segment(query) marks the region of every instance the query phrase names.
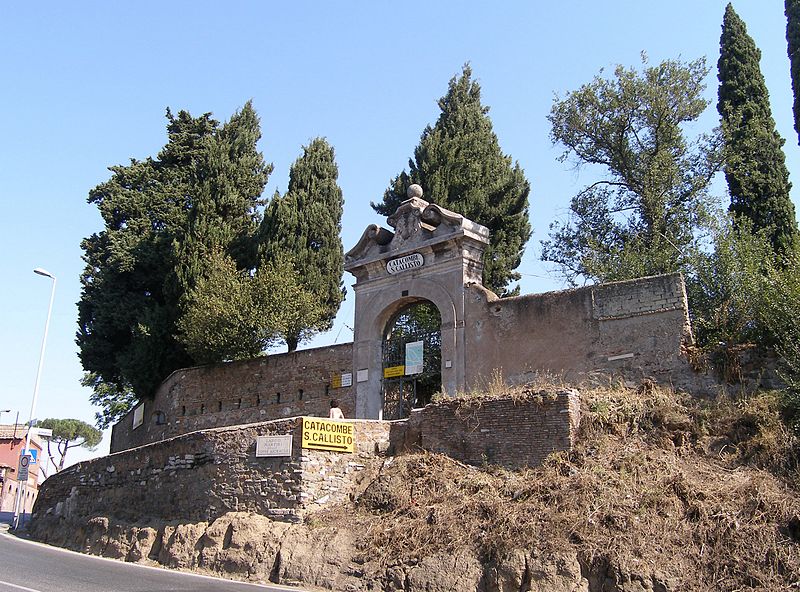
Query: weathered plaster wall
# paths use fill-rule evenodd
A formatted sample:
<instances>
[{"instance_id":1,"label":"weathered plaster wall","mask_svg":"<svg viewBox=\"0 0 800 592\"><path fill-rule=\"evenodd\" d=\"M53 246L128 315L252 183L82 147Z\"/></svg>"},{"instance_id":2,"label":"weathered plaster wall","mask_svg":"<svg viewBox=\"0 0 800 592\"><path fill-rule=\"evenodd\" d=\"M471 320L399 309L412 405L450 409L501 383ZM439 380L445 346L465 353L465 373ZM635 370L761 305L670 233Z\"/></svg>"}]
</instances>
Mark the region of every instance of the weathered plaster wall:
<instances>
[{"instance_id":1,"label":"weathered plaster wall","mask_svg":"<svg viewBox=\"0 0 800 592\"><path fill-rule=\"evenodd\" d=\"M679 382L690 379L691 372L682 351L686 340L690 339L685 290L681 277L676 274L594 286L565 291L501 299L479 286L471 286L466 293L469 327L466 333L467 389L478 389L492 380L497 371L510 383L523 384L539 373L553 373L576 381L592 371L633 378L651 377L663 382Z\"/></svg>"},{"instance_id":2,"label":"weathered plaster wall","mask_svg":"<svg viewBox=\"0 0 800 592\"><path fill-rule=\"evenodd\" d=\"M131 523L178 520L187 521L197 520L210 521L227 512L245 511L285 520L297 519L306 510L339 500L348 495L357 480L352 477L364 469L369 460L384 453L389 445L390 423L353 420L356 448L353 454L301 449L300 417L242 426L204 430L77 464L48 478L43 484L34 512L56 518L81 519L101 515ZM291 457L255 457L256 436L293 434L293 448Z\"/></svg>"},{"instance_id":3,"label":"weathered plaster wall","mask_svg":"<svg viewBox=\"0 0 800 592\"><path fill-rule=\"evenodd\" d=\"M402 436L402 441L395 441L395 449L411 449L417 447L433 452L441 453L466 463L475 465L496 464L512 469L539 466L546 457L553 452L570 450L576 438L580 420L580 400L577 390L563 390L554 392L528 392L514 397L497 399L467 398L445 401L436 405L412 411L405 431L393 435L393 440Z\"/></svg>"},{"instance_id":4,"label":"weathered plaster wall","mask_svg":"<svg viewBox=\"0 0 800 592\"><path fill-rule=\"evenodd\" d=\"M144 423L133 430L133 412L128 413L112 429L111 452L117 452L197 430L256 422L301 415L328 416L330 399L337 399L346 416L354 417L354 387L333 388L332 376L352 372L352 343L311 349L234 362L178 370L168 377L159 387L153 399L145 400Z\"/></svg>"}]
</instances>

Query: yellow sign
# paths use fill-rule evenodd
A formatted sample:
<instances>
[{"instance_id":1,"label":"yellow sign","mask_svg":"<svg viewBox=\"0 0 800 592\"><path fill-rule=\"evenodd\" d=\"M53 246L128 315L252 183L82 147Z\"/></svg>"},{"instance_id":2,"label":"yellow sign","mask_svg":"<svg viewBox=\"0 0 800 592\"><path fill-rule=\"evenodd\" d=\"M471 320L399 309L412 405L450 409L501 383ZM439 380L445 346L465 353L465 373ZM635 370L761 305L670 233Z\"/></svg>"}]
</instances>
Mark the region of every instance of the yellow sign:
<instances>
[{"instance_id":1,"label":"yellow sign","mask_svg":"<svg viewBox=\"0 0 800 592\"><path fill-rule=\"evenodd\" d=\"M336 389L342 388L342 375L338 374L331 377L331 388Z\"/></svg>"},{"instance_id":2,"label":"yellow sign","mask_svg":"<svg viewBox=\"0 0 800 592\"><path fill-rule=\"evenodd\" d=\"M302 424L302 435L301 444L302 448L354 453L354 427L352 423L311 417L303 417Z\"/></svg>"},{"instance_id":3,"label":"yellow sign","mask_svg":"<svg viewBox=\"0 0 800 592\"><path fill-rule=\"evenodd\" d=\"M384 368L384 378L389 378L401 376L405 375L405 365L400 365L396 366Z\"/></svg>"}]
</instances>

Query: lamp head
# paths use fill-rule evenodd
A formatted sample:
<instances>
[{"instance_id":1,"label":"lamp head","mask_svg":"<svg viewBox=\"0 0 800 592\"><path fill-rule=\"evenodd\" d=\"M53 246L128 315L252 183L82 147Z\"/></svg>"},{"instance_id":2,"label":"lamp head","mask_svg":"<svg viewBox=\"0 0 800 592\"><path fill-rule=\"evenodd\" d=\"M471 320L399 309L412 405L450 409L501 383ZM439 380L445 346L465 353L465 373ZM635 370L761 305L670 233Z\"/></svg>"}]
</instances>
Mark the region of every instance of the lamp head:
<instances>
[{"instance_id":1,"label":"lamp head","mask_svg":"<svg viewBox=\"0 0 800 592\"><path fill-rule=\"evenodd\" d=\"M40 275L51 278L51 279L55 279L55 276L54 276L49 272L42 268L36 268L32 271L37 274Z\"/></svg>"}]
</instances>

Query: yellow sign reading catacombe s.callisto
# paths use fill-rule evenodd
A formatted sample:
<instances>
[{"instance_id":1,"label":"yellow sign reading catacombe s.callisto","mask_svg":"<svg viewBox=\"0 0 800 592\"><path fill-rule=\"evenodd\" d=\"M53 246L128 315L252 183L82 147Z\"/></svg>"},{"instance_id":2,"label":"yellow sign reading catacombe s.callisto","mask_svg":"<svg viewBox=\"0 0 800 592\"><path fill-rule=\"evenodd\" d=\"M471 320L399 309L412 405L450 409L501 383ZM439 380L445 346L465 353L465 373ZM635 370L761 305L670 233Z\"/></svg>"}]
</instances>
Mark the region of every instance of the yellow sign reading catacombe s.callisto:
<instances>
[{"instance_id":1,"label":"yellow sign reading catacombe s.callisto","mask_svg":"<svg viewBox=\"0 0 800 592\"><path fill-rule=\"evenodd\" d=\"M354 427L352 423L309 417L302 417L302 435L301 444L302 448L354 453Z\"/></svg>"}]
</instances>

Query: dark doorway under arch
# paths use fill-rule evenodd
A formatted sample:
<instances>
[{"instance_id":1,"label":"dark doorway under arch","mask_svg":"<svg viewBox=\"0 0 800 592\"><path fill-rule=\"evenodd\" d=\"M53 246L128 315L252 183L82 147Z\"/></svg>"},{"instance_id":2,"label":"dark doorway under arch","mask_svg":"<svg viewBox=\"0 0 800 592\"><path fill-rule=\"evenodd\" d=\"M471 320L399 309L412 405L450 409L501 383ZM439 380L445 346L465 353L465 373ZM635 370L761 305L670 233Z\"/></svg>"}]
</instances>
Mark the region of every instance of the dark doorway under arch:
<instances>
[{"instance_id":1,"label":"dark doorway under arch","mask_svg":"<svg viewBox=\"0 0 800 592\"><path fill-rule=\"evenodd\" d=\"M382 388L382 418L388 420L407 417L413 408L423 407L429 403L433 395L441 390L441 316L437 308L431 301L419 300L406 305L391 317L384 330L382 350L383 373Z\"/></svg>"}]
</instances>

